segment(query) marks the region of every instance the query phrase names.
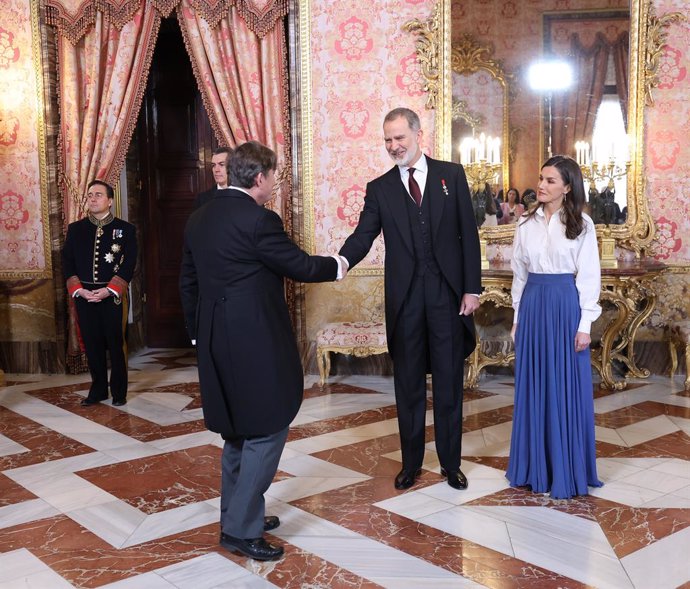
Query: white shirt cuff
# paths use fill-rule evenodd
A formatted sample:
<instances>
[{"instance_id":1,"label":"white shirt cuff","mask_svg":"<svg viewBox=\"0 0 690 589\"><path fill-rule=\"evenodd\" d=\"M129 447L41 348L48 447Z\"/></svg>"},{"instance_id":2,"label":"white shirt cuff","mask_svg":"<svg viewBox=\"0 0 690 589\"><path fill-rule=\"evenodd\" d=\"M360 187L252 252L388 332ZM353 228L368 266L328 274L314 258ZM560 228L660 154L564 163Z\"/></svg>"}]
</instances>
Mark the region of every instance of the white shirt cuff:
<instances>
[{"instance_id":1,"label":"white shirt cuff","mask_svg":"<svg viewBox=\"0 0 690 589\"><path fill-rule=\"evenodd\" d=\"M338 265L338 271L336 281L342 280L344 276L343 276L346 271L349 270L349 264L348 260L344 257L339 255L331 255L336 261ZM344 269L342 268L344 264Z\"/></svg>"},{"instance_id":2,"label":"white shirt cuff","mask_svg":"<svg viewBox=\"0 0 690 589\"><path fill-rule=\"evenodd\" d=\"M582 317L579 323L577 332L578 331L584 333L589 334L591 330L591 325L592 321L586 318Z\"/></svg>"}]
</instances>

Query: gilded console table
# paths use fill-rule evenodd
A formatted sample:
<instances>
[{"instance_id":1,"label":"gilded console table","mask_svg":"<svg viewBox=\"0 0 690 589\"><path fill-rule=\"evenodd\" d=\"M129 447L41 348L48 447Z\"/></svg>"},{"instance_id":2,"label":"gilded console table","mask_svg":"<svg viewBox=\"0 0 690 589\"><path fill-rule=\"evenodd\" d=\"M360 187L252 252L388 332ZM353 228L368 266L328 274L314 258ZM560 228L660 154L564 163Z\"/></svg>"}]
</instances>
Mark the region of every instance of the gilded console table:
<instances>
[{"instance_id":1,"label":"gilded console table","mask_svg":"<svg viewBox=\"0 0 690 589\"><path fill-rule=\"evenodd\" d=\"M616 312L612 319L601 317L595 322L608 321L602 332L600 345L592 347L592 363L601 375L601 382L604 387L615 390L621 390L627 387L627 378L617 379L613 376L612 361L618 361L624 364L629 375L641 378L649 377L649 371L638 367L634 355L634 343L638 328L653 311L657 298L652 282L665 268L664 264L651 260L635 260L630 262L621 262L617 269L602 269L602 287L600 304L610 303ZM492 263L488 269L481 272L484 289L479 303L491 302L500 307L512 307L511 294L512 273L509 263ZM468 360L468 373L465 385L469 388L476 387L482 370L487 366L508 365L514 360L514 352L500 353L493 356L485 354L479 344Z\"/></svg>"}]
</instances>

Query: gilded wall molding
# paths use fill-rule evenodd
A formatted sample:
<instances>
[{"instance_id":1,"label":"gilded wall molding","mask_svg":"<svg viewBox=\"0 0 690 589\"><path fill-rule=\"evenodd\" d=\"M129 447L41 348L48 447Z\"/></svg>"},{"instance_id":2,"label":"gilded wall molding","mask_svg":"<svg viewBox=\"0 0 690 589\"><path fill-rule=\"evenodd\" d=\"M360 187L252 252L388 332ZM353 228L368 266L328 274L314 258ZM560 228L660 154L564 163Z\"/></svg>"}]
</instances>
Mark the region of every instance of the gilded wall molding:
<instances>
[{"instance_id":1,"label":"gilded wall molding","mask_svg":"<svg viewBox=\"0 0 690 589\"><path fill-rule=\"evenodd\" d=\"M660 82L659 77L657 72L660 58L668 36L668 27L673 23L686 22L688 17L678 12L668 13L659 17L654 13L654 9L650 2L645 34L646 40L646 46L644 68L644 91L646 104L650 106L654 104L652 90L658 86Z\"/></svg>"},{"instance_id":2,"label":"gilded wall molding","mask_svg":"<svg viewBox=\"0 0 690 589\"><path fill-rule=\"evenodd\" d=\"M503 189L506 193L510 186L509 176L510 166L511 135L509 121L509 105L511 98L511 88L514 95L514 76L505 71L502 62L492 57L493 51L492 47L480 45L472 35L466 34L457 42L452 45L450 55L451 79L453 73L460 75L466 75L476 73L483 70L489 73L501 86L503 94L502 119L500 132L501 144L501 180Z\"/></svg>"},{"instance_id":3,"label":"gilded wall molding","mask_svg":"<svg viewBox=\"0 0 690 589\"><path fill-rule=\"evenodd\" d=\"M439 96L442 91L442 71L440 62L441 58L440 44L442 39L441 30L441 3L437 3L430 19L423 21L416 19L409 21L402 26L403 30L416 35L415 48L425 81L424 89L428 94L426 104L427 110L436 108Z\"/></svg>"}]
</instances>

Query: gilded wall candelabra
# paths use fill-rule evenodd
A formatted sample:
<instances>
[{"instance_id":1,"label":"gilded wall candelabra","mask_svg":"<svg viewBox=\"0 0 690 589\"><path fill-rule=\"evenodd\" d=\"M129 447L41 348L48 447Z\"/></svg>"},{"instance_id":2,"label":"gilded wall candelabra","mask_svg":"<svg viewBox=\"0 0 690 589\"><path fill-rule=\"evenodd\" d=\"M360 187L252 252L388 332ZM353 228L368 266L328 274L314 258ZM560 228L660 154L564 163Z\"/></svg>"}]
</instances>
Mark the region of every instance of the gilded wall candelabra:
<instances>
[{"instance_id":1,"label":"gilded wall candelabra","mask_svg":"<svg viewBox=\"0 0 690 589\"><path fill-rule=\"evenodd\" d=\"M478 138L474 137L465 137L461 142L459 147L460 155L460 161L464 168L472 192L483 191L486 184L495 185L498 181L498 176L502 169L502 165L500 161L500 139L491 137L481 133Z\"/></svg>"},{"instance_id":2,"label":"gilded wall candelabra","mask_svg":"<svg viewBox=\"0 0 690 589\"><path fill-rule=\"evenodd\" d=\"M590 148L589 143L583 141L579 141L575 143L576 153L576 159L581 168L584 180L594 186L606 182L607 189L613 190L615 186L615 180L627 176L631 165L629 158L623 163L613 155L614 151L612 148L609 154L601 157L594 156L590 156Z\"/></svg>"},{"instance_id":3,"label":"gilded wall candelabra","mask_svg":"<svg viewBox=\"0 0 690 589\"><path fill-rule=\"evenodd\" d=\"M496 184L498 180L498 175L502 167L500 163L493 164L485 161L479 161L464 165L464 167L470 189L474 193L484 190L486 184L492 186Z\"/></svg>"},{"instance_id":4,"label":"gilded wall candelabra","mask_svg":"<svg viewBox=\"0 0 690 589\"><path fill-rule=\"evenodd\" d=\"M597 188L597 184L605 184L605 190L609 192L615 191L615 181L628 175L631 164L629 157L623 162L621 158L616 158L615 154L620 151L615 144L599 146L591 151L589 143L582 141L575 142L576 159L581 169L584 181L592 187ZM615 239L611 236L611 229L607 226L600 235L600 260L602 268L618 268L618 263L615 253ZM627 144L623 149L623 153L628 153Z\"/></svg>"}]
</instances>

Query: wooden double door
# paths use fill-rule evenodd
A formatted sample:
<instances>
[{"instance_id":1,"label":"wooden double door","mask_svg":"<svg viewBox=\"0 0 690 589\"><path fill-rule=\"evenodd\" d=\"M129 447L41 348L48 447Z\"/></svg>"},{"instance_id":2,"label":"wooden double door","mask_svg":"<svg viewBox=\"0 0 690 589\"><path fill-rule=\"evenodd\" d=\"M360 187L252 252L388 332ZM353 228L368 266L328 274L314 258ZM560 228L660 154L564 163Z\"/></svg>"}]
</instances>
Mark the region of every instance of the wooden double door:
<instances>
[{"instance_id":1,"label":"wooden double door","mask_svg":"<svg viewBox=\"0 0 690 589\"><path fill-rule=\"evenodd\" d=\"M210 170L212 150L217 146L182 37L177 18L163 19L153 58L147 87L138 124L137 137L139 143L143 226L141 230L143 252L144 324L145 344L150 347L186 347L191 345L185 329L178 284L185 224L192 211L197 194L211 187L213 179Z\"/></svg>"}]
</instances>

